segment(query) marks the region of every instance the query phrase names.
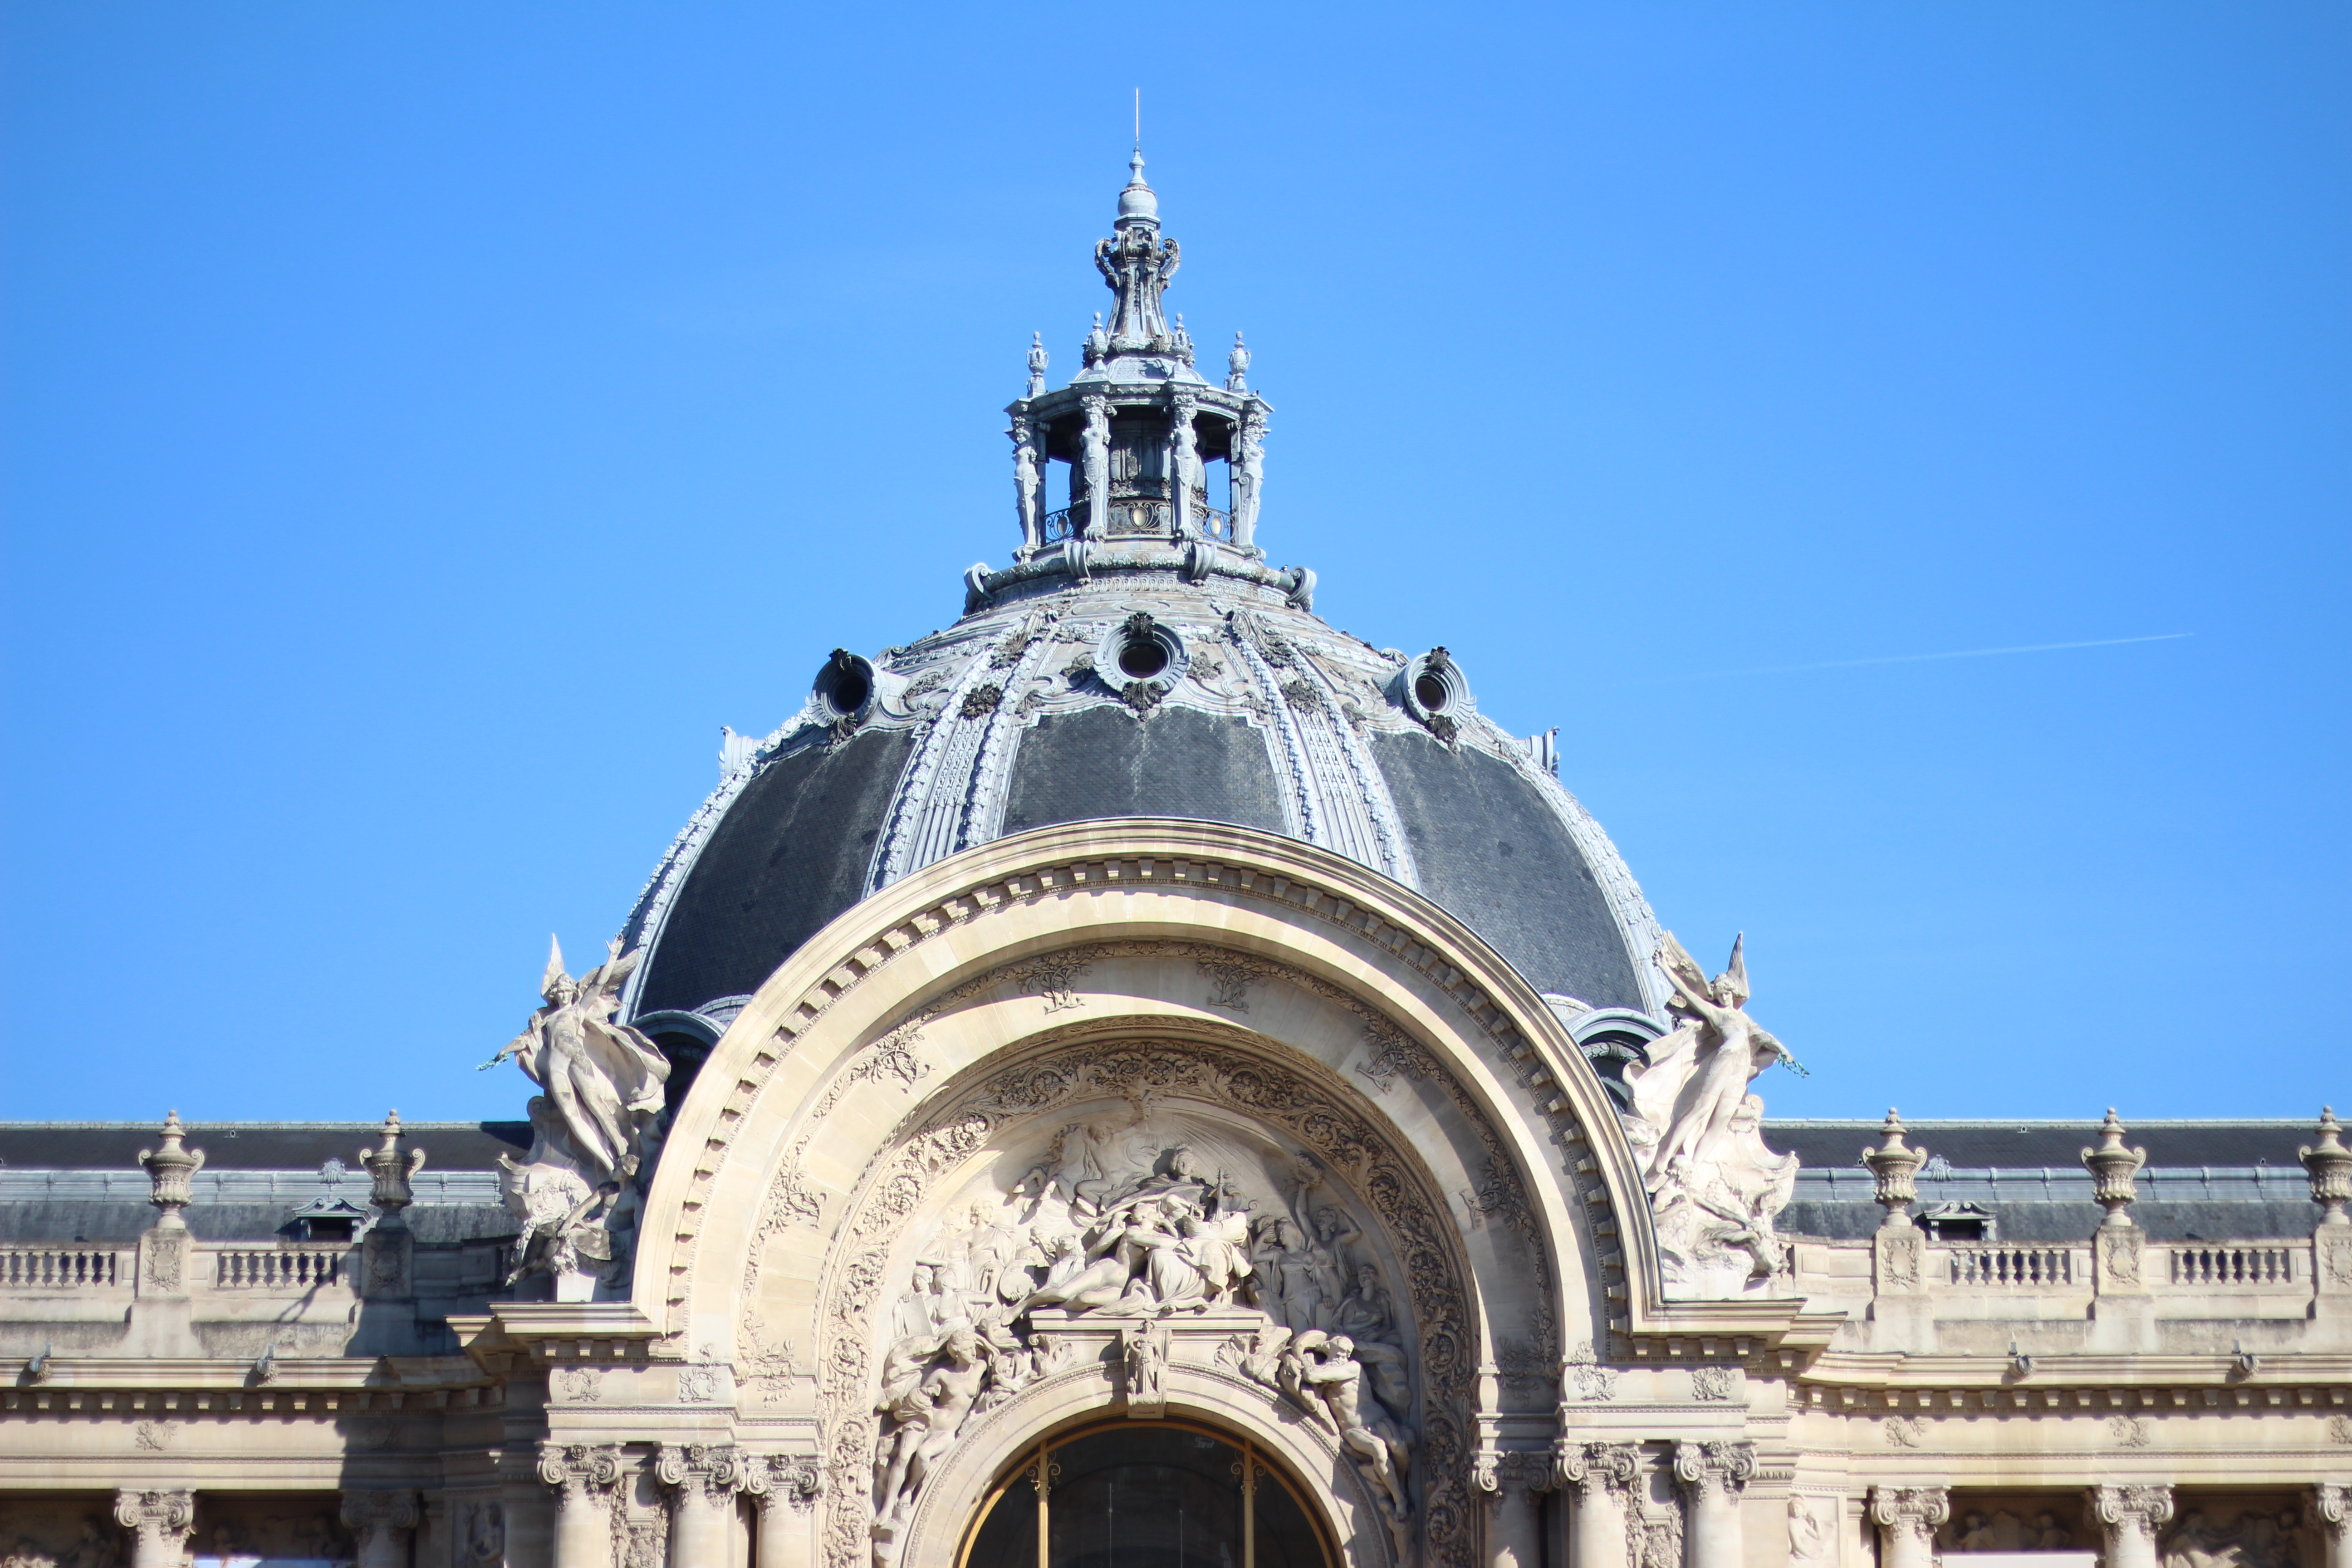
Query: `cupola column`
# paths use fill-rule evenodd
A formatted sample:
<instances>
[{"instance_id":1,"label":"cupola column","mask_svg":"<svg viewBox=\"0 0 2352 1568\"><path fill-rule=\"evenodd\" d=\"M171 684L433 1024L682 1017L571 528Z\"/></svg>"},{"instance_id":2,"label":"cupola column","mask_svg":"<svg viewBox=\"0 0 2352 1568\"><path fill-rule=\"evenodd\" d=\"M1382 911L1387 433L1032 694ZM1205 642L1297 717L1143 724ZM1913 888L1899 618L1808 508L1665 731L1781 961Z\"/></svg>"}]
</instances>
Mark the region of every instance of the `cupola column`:
<instances>
[{"instance_id":1,"label":"cupola column","mask_svg":"<svg viewBox=\"0 0 2352 1568\"><path fill-rule=\"evenodd\" d=\"M1232 542L1238 548L1252 549L1261 490L1265 426L1264 405L1253 395L1234 438L1234 455L1231 460L1232 482Z\"/></svg>"},{"instance_id":2,"label":"cupola column","mask_svg":"<svg viewBox=\"0 0 2352 1568\"><path fill-rule=\"evenodd\" d=\"M1089 394L1085 396L1080 471L1084 481L1086 507L1083 537L1098 540L1108 532L1107 511L1109 491L1111 422L1108 399L1100 394Z\"/></svg>"},{"instance_id":3,"label":"cupola column","mask_svg":"<svg viewBox=\"0 0 2352 1568\"><path fill-rule=\"evenodd\" d=\"M755 1560L761 1568L809 1568L815 1559L814 1505L822 1485L815 1458L774 1455L764 1458L766 1488L759 1495L759 1524Z\"/></svg>"},{"instance_id":4,"label":"cupola column","mask_svg":"<svg viewBox=\"0 0 2352 1568\"><path fill-rule=\"evenodd\" d=\"M2322 1526L2326 1544L2326 1568L2352 1568L2352 1483L2322 1483L2314 1489L2315 1512Z\"/></svg>"},{"instance_id":5,"label":"cupola column","mask_svg":"<svg viewBox=\"0 0 2352 1568\"><path fill-rule=\"evenodd\" d=\"M1194 538L1200 531L1193 509L1195 490L1202 486L1194 424L1199 403L1189 388L1180 386L1171 390L1168 459L1171 532L1178 539Z\"/></svg>"},{"instance_id":6,"label":"cupola column","mask_svg":"<svg viewBox=\"0 0 2352 1568\"><path fill-rule=\"evenodd\" d=\"M1022 549L1024 558L1041 549L1044 506L1043 465L1030 419L1025 414L1014 414L1008 433L1013 442L1016 494L1016 512L1023 537Z\"/></svg>"}]
</instances>

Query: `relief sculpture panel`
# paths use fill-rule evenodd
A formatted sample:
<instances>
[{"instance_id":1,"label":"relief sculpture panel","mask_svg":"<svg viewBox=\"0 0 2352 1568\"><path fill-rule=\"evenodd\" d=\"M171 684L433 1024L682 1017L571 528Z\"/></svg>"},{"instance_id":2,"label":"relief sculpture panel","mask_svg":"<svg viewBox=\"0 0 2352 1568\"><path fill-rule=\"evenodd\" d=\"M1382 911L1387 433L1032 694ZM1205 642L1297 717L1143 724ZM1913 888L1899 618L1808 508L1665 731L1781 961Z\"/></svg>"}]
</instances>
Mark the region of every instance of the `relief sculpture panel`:
<instances>
[{"instance_id":1,"label":"relief sculpture panel","mask_svg":"<svg viewBox=\"0 0 2352 1568\"><path fill-rule=\"evenodd\" d=\"M1072 1339L1114 1331L1120 1386L1139 1415L1156 1415L1167 1394L1166 1325L1193 1319L1236 1327L1217 1363L1302 1414L1355 1468L1402 1550L1417 1541L1434 1562L1469 1562L1465 1486L1470 1455L1460 1415L1475 1405L1475 1331L1455 1226L1432 1181L1333 1074L1272 1051L1174 1039L1117 1037L1062 1043L940 1097L873 1163L835 1240L822 1294L817 1405L827 1447L825 1552L828 1568L895 1562L930 1477L972 1425L1037 1382L1068 1370L1109 1380L1109 1366L1071 1355Z\"/></svg>"}]
</instances>

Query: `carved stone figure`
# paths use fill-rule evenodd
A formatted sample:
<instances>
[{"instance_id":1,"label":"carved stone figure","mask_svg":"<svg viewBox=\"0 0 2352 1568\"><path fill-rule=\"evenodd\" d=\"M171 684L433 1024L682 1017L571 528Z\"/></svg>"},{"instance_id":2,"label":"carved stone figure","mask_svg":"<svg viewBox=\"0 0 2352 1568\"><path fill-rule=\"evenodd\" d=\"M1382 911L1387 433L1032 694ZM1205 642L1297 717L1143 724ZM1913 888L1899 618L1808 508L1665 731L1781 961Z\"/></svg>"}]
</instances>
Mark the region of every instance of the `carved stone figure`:
<instances>
[{"instance_id":1,"label":"carved stone figure","mask_svg":"<svg viewBox=\"0 0 2352 1568\"><path fill-rule=\"evenodd\" d=\"M1073 518L1073 532L1086 539L1098 539L1108 531L1108 503L1109 499L1111 421L1108 399L1091 395L1085 399L1085 422L1081 440L1080 476L1083 479L1085 510L1083 519Z\"/></svg>"},{"instance_id":2,"label":"carved stone figure","mask_svg":"<svg viewBox=\"0 0 2352 1568\"><path fill-rule=\"evenodd\" d=\"M668 1063L650 1039L634 1027L613 1021L621 986L641 954L620 955L618 941L610 945L606 961L576 980L566 973L559 946L551 938L550 960L542 978L543 1005L485 1068L511 1057L549 1093L532 1098L527 1110L535 1133L532 1147L523 1163L500 1154L502 1199L523 1226L510 1251L509 1284L531 1272L554 1275L562 1296L584 1300L598 1275L611 1278L625 1271L645 1178L656 1151L653 1130L662 1111Z\"/></svg>"},{"instance_id":3,"label":"carved stone figure","mask_svg":"<svg viewBox=\"0 0 2352 1568\"><path fill-rule=\"evenodd\" d=\"M1041 467L1028 418L1015 416L1008 433L1013 444L1016 493L1016 510L1023 535L1022 550L1032 553L1042 548L1043 490ZM1043 351L1033 350L1033 356Z\"/></svg>"},{"instance_id":4,"label":"carved stone figure","mask_svg":"<svg viewBox=\"0 0 2352 1568\"><path fill-rule=\"evenodd\" d=\"M1153 1323L1128 1329L1121 1337L1129 1412L1131 1415L1150 1416L1163 1413L1166 1402L1166 1378L1170 1351L1169 1331L1164 1323Z\"/></svg>"},{"instance_id":5,"label":"carved stone figure","mask_svg":"<svg viewBox=\"0 0 2352 1568\"><path fill-rule=\"evenodd\" d=\"M1232 542L1238 548L1254 549L1254 539L1262 489L1265 422L1255 403L1244 415L1235 439L1235 455L1232 464Z\"/></svg>"},{"instance_id":6,"label":"carved stone figure","mask_svg":"<svg viewBox=\"0 0 2352 1568\"><path fill-rule=\"evenodd\" d=\"M1633 1103L1627 1131L1643 1163L1669 1289L1676 1295L1711 1299L1750 1293L1786 1294L1790 1289L1788 1253L1772 1223L1793 1192L1798 1162L1768 1149L1760 1133L1763 1100L1747 1090L1751 1078L1776 1060L1791 1060L1785 1048L1744 1011L1749 989L1739 942L1725 972L1710 981L1669 932L1661 942L1656 960L1675 986L1678 1028L1648 1047L1648 1064L1627 1068Z\"/></svg>"},{"instance_id":7,"label":"carved stone figure","mask_svg":"<svg viewBox=\"0 0 2352 1568\"><path fill-rule=\"evenodd\" d=\"M1411 1464L1411 1444L1401 1426L1360 1396L1364 1368L1354 1359L1355 1346L1344 1336L1333 1336L1307 1351L1315 1358L1301 1373L1302 1381L1323 1403L1330 1425L1390 1508L1392 1518L1402 1520L1412 1510L1405 1485Z\"/></svg>"},{"instance_id":8,"label":"carved stone figure","mask_svg":"<svg viewBox=\"0 0 2352 1568\"><path fill-rule=\"evenodd\" d=\"M1808 1564L1828 1562L1831 1556L1832 1525L1824 1521L1815 1500L1799 1494L1790 1494L1788 1504L1789 1554L1791 1564Z\"/></svg>"},{"instance_id":9,"label":"carved stone figure","mask_svg":"<svg viewBox=\"0 0 2352 1568\"><path fill-rule=\"evenodd\" d=\"M2302 1520L2294 1510L2244 1510L2225 1521L2221 1517L2192 1507L2165 1536L2160 1548L2163 1568L2297 1568L2302 1560Z\"/></svg>"},{"instance_id":10,"label":"carved stone figure","mask_svg":"<svg viewBox=\"0 0 2352 1568\"><path fill-rule=\"evenodd\" d=\"M646 1129L661 1109L669 1064L651 1039L632 1026L613 1022L621 987L642 956L642 950L622 956L615 939L604 962L576 980L566 973L559 944L551 937L550 957L542 979L543 1005L486 1067L513 1057L527 1074L547 1090L562 1120L566 1156L594 1182L633 1175L644 1159Z\"/></svg>"},{"instance_id":11,"label":"carved stone figure","mask_svg":"<svg viewBox=\"0 0 2352 1568\"><path fill-rule=\"evenodd\" d=\"M877 1527L901 1521L932 1465L951 1447L965 1419L971 1413L989 1375L979 1336L970 1328L959 1328L937 1339L918 1357L909 1357L907 1344L893 1348L893 1358L915 1360L895 1384L887 1380L877 1408L888 1420L877 1481Z\"/></svg>"}]
</instances>

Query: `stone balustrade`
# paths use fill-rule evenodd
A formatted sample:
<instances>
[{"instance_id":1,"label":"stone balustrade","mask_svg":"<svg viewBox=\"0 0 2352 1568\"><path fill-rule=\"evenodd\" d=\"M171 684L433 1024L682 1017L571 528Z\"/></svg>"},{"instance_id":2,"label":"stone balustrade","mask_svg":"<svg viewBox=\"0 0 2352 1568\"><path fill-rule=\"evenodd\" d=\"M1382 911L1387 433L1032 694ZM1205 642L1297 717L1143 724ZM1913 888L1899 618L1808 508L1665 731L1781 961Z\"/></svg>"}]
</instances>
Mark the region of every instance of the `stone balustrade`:
<instances>
[{"instance_id":1,"label":"stone balustrade","mask_svg":"<svg viewBox=\"0 0 2352 1568\"><path fill-rule=\"evenodd\" d=\"M1933 1249L1930 1256L1940 1256L1939 1281L1956 1289L2071 1289L2078 1284L2088 1287L2090 1250L2087 1245L2078 1247L2028 1245L1974 1244L1944 1246Z\"/></svg>"},{"instance_id":2,"label":"stone balustrade","mask_svg":"<svg viewBox=\"0 0 2352 1568\"><path fill-rule=\"evenodd\" d=\"M121 1249L44 1247L0 1248L0 1291L108 1290L130 1284L129 1272Z\"/></svg>"},{"instance_id":3,"label":"stone balustrade","mask_svg":"<svg viewBox=\"0 0 2352 1568\"><path fill-rule=\"evenodd\" d=\"M2311 1280L2311 1249L2309 1244L2264 1240L2169 1245L2164 1248L2168 1258L2168 1282L2201 1289L2308 1289Z\"/></svg>"}]
</instances>

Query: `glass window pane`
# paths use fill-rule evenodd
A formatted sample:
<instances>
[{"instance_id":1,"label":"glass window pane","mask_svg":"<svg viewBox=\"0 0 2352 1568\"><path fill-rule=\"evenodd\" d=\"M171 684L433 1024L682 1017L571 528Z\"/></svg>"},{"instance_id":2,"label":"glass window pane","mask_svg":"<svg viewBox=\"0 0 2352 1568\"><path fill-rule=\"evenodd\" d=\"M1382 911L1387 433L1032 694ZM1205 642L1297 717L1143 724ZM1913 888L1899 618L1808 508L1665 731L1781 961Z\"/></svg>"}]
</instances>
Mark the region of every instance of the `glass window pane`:
<instances>
[{"instance_id":1,"label":"glass window pane","mask_svg":"<svg viewBox=\"0 0 2352 1568\"><path fill-rule=\"evenodd\" d=\"M1036 1523L1036 1498L1025 1467L1014 1474L982 1523L968 1558L966 1568L1037 1568Z\"/></svg>"},{"instance_id":2,"label":"glass window pane","mask_svg":"<svg viewBox=\"0 0 2352 1568\"><path fill-rule=\"evenodd\" d=\"M1207 1435L1177 1428L1139 1426L1084 1435L1054 1449L1061 1470L1050 1500L1050 1568L1241 1568L1241 1501L1237 1447Z\"/></svg>"},{"instance_id":3,"label":"glass window pane","mask_svg":"<svg viewBox=\"0 0 2352 1568\"><path fill-rule=\"evenodd\" d=\"M1255 1500L1255 1519L1256 1531L1255 1568L1326 1568L1323 1551L1317 1531L1289 1490L1278 1479L1262 1470Z\"/></svg>"}]
</instances>

